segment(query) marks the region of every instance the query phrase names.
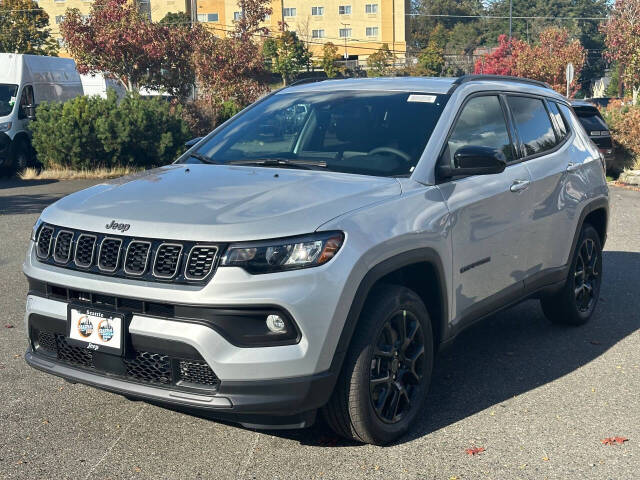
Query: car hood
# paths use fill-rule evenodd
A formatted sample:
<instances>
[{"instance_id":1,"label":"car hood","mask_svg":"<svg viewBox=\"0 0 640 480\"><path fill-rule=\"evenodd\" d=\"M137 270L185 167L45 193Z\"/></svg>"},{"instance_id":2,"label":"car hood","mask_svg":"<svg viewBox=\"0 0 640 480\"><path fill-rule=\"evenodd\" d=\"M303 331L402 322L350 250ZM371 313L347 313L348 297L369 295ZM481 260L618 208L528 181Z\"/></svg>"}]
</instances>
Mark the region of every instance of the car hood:
<instances>
[{"instance_id":1,"label":"car hood","mask_svg":"<svg viewBox=\"0 0 640 480\"><path fill-rule=\"evenodd\" d=\"M125 235L165 239L228 242L289 236L313 232L322 224L342 214L400 194L402 189L396 179L317 171L237 166L197 165L172 165L96 185L63 198L43 211L42 220L53 224L90 231L120 233L105 228L113 221L131 225Z\"/></svg>"}]
</instances>

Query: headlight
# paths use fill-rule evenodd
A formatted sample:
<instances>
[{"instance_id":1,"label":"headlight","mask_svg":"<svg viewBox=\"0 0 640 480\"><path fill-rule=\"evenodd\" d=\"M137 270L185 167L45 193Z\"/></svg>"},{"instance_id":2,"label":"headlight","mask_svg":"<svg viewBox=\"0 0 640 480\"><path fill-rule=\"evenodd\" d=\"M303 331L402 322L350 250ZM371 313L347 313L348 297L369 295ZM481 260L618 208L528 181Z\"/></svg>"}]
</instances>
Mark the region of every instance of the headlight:
<instances>
[{"instance_id":1,"label":"headlight","mask_svg":"<svg viewBox=\"0 0 640 480\"><path fill-rule=\"evenodd\" d=\"M31 238L31 241L36 241L36 238L37 232L41 224L43 223L41 219L39 218L38 218L35 223L32 229L30 240Z\"/></svg>"},{"instance_id":2,"label":"headlight","mask_svg":"<svg viewBox=\"0 0 640 480\"><path fill-rule=\"evenodd\" d=\"M258 274L285 271L318 266L326 263L333 258L340 248L344 240L344 234L340 232L321 232L304 236L274 240L233 244L229 247L221 262L221 266L238 266L253 274Z\"/></svg>"},{"instance_id":3,"label":"headlight","mask_svg":"<svg viewBox=\"0 0 640 480\"><path fill-rule=\"evenodd\" d=\"M1 123L0 124L0 132L6 132L10 130L12 126L12 122L3 122Z\"/></svg>"}]
</instances>

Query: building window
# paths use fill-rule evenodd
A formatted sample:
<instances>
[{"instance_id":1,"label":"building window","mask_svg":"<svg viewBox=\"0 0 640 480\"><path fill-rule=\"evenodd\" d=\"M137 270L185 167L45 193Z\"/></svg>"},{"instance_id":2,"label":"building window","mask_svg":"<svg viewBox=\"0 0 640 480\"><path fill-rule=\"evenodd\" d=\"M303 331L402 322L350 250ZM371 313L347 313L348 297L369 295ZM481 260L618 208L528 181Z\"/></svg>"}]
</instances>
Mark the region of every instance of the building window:
<instances>
[{"instance_id":1,"label":"building window","mask_svg":"<svg viewBox=\"0 0 640 480\"><path fill-rule=\"evenodd\" d=\"M378 12L378 4L366 4L365 7L365 13L368 14L377 14Z\"/></svg>"},{"instance_id":2,"label":"building window","mask_svg":"<svg viewBox=\"0 0 640 480\"><path fill-rule=\"evenodd\" d=\"M318 30L312 30L312 38L324 38L325 36L325 31L322 29Z\"/></svg>"},{"instance_id":3,"label":"building window","mask_svg":"<svg viewBox=\"0 0 640 480\"><path fill-rule=\"evenodd\" d=\"M366 27L366 36L369 37L377 37L378 35L378 27Z\"/></svg>"},{"instance_id":4,"label":"building window","mask_svg":"<svg viewBox=\"0 0 640 480\"><path fill-rule=\"evenodd\" d=\"M270 21L270 14L265 14L264 20L265 22Z\"/></svg>"},{"instance_id":5,"label":"building window","mask_svg":"<svg viewBox=\"0 0 640 480\"><path fill-rule=\"evenodd\" d=\"M237 21L241 19L242 17L242 12L238 11L236 13L235 11L233 15L234 21Z\"/></svg>"},{"instance_id":6,"label":"building window","mask_svg":"<svg viewBox=\"0 0 640 480\"><path fill-rule=\"evenodd\" d=\"M314 6L313 8L312 6L312 16L322 16L324 13L324 7L318 7Z\"/></svg>"},{"instance_id":7,"label":"building window","mask_svg":"<svg viewBox=\"0 0 640 480\"><path fill-rule=\"evenodd\" d=\"M339 14L342 15L350 15L351 13L351 5L342 5L340 6L339 7Z\"/></svg>"},{"instance_id":8,"label":"building window","mask_svg":"<svg viewBox=\"0 0 640 480\"><path fill-rule=\"evenodd\" d=\"M210 22L218 22L219 20L219 18L218 13L211 13L207 14L207 21Z\"/></svg>"},{"instance_id":9,"label":"building window","mask_svg":"<svg viewBox=\"0 0 640 480\"><path fill-rule=\"evenodd\" d=\"M295 17L296 15L296 8L284 8L283 11L283 16L288 17Z\"/></svg>"},{"instance_id":10,"label":"building window","mask_svg":"<svg viewBox=\"0 0 640 480\"><path fill-rule=\"evenodd\" d=\"M56 3L63 2L67 1L65 0L54 0Z\"/></svg>"},{"instance_id":11,"label":"building window","mask_svg":"<svg viewBox=\"0 0 640 480\"><path fill-rule=\"evenodd\" d=\"M59 15L55 16L55 23L58 24L62 23L64 20L65 16L63 15Z\"/></svg>"},{"instance_id":12,"label":"building window","mask_svg":"<svg viewBox=\"0 0 640 480\"><path fill-rule=\"evenodd\" d=\"M203 22L207 22L207 14L197 14L197 21L202 23Z\"/></svg>"},{"instance_id":13,"label":"building window","mask_svg":"<svg viewBox=\"0 0 640 480\"><path fill-rule=\"evenodd\" d=\"M351 37L352 28L342 28L339 30L339 34L340 38L346 38Z\"/></svg>"}]
</instances>

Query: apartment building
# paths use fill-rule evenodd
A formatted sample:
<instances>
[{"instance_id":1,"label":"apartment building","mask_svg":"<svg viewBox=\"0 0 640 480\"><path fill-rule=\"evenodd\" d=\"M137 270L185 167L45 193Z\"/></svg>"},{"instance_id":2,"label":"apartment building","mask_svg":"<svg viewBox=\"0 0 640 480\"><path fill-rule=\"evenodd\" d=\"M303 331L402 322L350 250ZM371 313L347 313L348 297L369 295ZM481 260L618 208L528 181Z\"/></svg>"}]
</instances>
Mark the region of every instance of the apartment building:
<instances>
[{"instance_id":1,"label":"apartment building","mask_svg":"<svg viewBox=\"0 0 640 480\"><path fill-rule=\"evenodd\" d=\"M297 33L300 39L307 42L314 57L322 56L322 46L329 41L338 46L340 54L352 59L364 59L377 50L385 43L400 58L405 56L406 48L407 28L406 15L409 11L409 0L272 0L273 14L265 21L273 36L284 27ZM198 21L209 23L211 28L223 32L233 29L233 20L239 18L242 14L235 0L197 0Z\"/></svg>"},{"instance_id":2,"label":"apartment building","mask_svg":"<svg viewBox=\"0 0 640 480\"><path fill-rule=\"evenodd\" d=\"M272 0L273 13L264 21L273 36L284 28L296 32L301 40L306 41L314 57L321 57L324 43L330 42L338 46L340 55L352 59L364 60L386 43L399 59L405 57L408 22L405 15L409 12L409 0ZM222 37L234 28L234 23L242 14L236 0L136 0L142 10L155 22L160 20L169 12L191 12L192 6L196 8L198 22L204 23ZM78 8L82 14L88 14L93 2L89 0L39 0L39 4L49 14L52 34L60 40L59 26L67 8Z\"/></svg>"}]
</instances>

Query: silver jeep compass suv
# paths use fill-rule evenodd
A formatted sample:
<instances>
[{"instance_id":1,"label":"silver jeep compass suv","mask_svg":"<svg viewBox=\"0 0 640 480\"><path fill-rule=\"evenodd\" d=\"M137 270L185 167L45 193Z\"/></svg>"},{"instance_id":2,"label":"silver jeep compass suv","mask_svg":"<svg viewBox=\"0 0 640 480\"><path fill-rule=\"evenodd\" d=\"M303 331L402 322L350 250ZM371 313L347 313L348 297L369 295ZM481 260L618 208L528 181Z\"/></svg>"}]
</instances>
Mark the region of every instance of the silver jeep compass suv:
<instances>
[{"instance_id":1,"label":"silver jeep compass suv","mask_svg":"<svg viewBox=\"0 0 640 480\"><path fill-rule=\"evenodd\" d=\"M601 155L582 128L566 99L541 82L505 77L470 76L457 78L403 78L334 80L290 86L265 97L200 140L172 165L90 187L48 206L34 227L24 269L30 283L25 318L30 341L25 361L39 370L137 399L205 410L212 416L259 428L293 428L311 425L319 411L337 434L363 442L385 444L404 434L422 411L436 353L473 322L526 298L539 297L546 316L554 322L579 326L590 318L598 301L608 214L608 194Z\"/></svg>"}]
</instances>

